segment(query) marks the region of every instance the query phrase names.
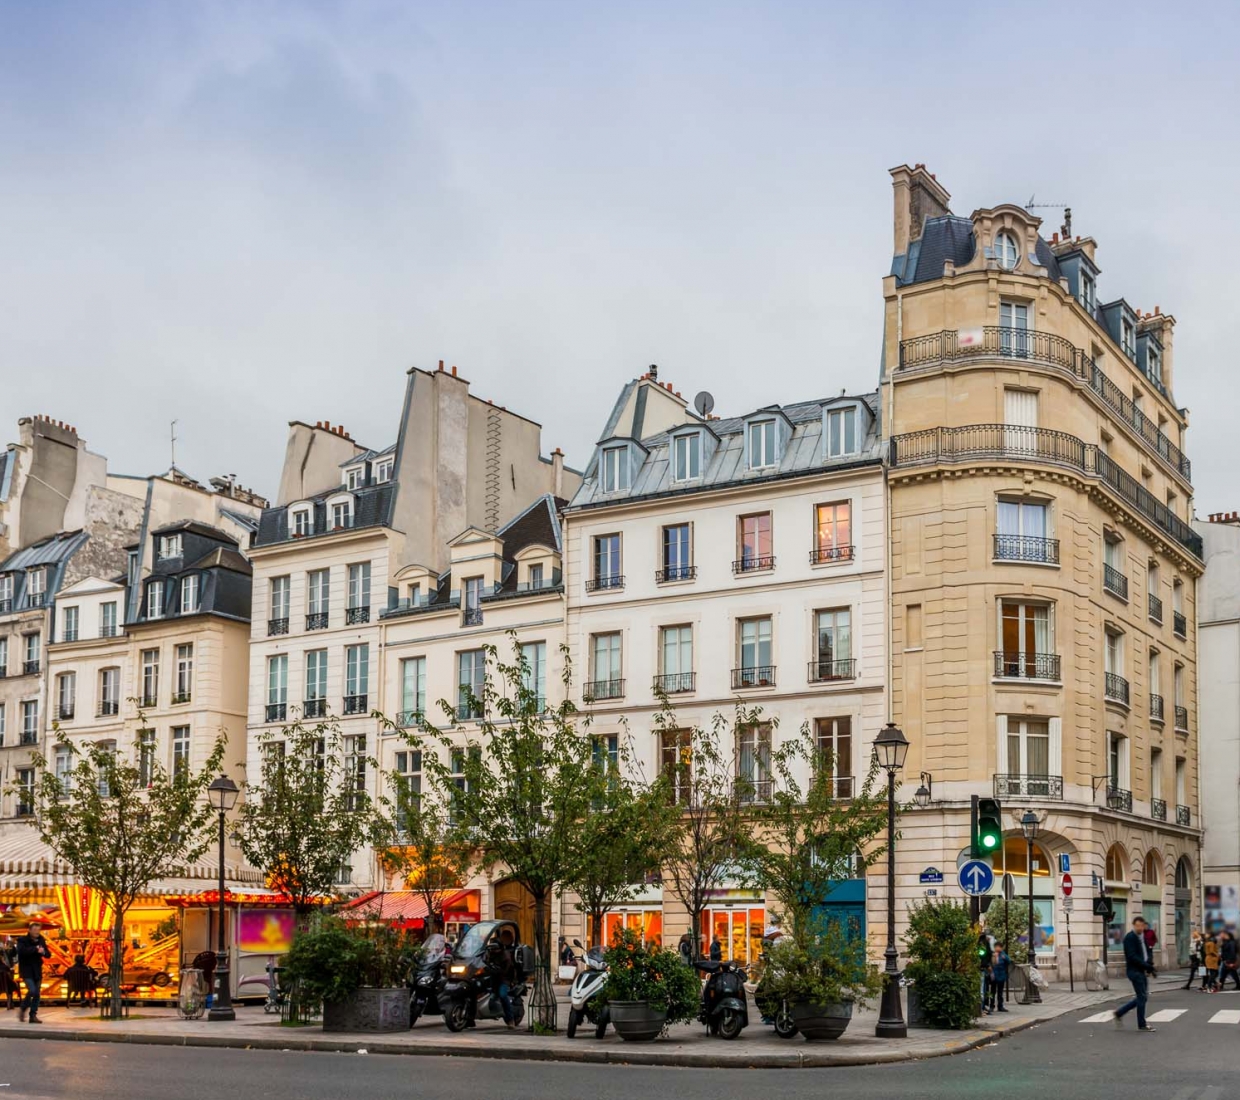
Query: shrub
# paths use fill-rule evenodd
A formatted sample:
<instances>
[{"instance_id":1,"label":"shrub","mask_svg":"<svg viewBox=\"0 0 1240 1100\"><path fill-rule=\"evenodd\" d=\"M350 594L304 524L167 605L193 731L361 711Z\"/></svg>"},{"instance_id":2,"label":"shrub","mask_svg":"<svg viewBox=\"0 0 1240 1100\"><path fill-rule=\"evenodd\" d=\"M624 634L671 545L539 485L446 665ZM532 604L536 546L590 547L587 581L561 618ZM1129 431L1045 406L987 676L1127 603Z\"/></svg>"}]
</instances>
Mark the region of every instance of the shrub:
<instances>
[{"instance_id":1,"label":"shrub","mask_svg":"<svg viewBox=\"0 0 1240 1100\"><path fill-rule=\"evenodd\" d=\"M603 998L609 1001L644 1001L653 1008L667 1010L667 1023L688 1022L696 1018L700 995L700 983L694 970L682 960L678 953L661 948L643 947L639 936L634 930L625 930L619 934L605 955L609 970Z\"/></svg>"},{"instance_id":2,"label":"shrub","mask_svg":"<svg viewBox=\"0 0 1240 1100\"><path fill-rule=\"evenodd\" d=\"M836 922L828 922L804 946L788 935L768 947L763 980L763 995L788 1001L822 1005L851 1002L863 1006L882 989L882 980L876 969L867 963L865 939L845 935Z\"/></svg>"},{"instance_id":3,"label":"shrub","mask_svg":"<svg viewBox=\"0 0 1240 1100\"><path fill-rule=\"evenodd\" d=\"M928 900L921 904L909 907L909 926L904 938L911 961L904 974L915 983L918 1002L932 1026L957 1029L969 1026L980 1011L980 967L977 953L979 930L972 922L968 908L945 900L939 902Z\"/></svg>"},{"instance_id":4,"label":"shrub","mask_svg":"<svg viewBox=\"0 0 1240 1100\"><path fill-rule=\"evenodd\" d=\"M286 979L299 982L305 1000L325 1003L345 1000L362 987L390 988L404 985L420 954L420 947L415 936L386 924L352 927L335 918L325 918L313 929L299 933L284 961Z\"/></svg>"},{"instance_id":5,"label":"shrub","mask_svg":"<svg viewBox=\"0 0 1240 1100\"><path fill-rule=\"evenodd\" d=\"M914 987L918 1003L930 1023L935 1027L953 1029L964 1029L971 1026L978 1014L980 998L979 985L960 974L942 971L918 971L913 975L914 966L908 969L909 977L915 977Z\"/></svg>"}]
</instances>

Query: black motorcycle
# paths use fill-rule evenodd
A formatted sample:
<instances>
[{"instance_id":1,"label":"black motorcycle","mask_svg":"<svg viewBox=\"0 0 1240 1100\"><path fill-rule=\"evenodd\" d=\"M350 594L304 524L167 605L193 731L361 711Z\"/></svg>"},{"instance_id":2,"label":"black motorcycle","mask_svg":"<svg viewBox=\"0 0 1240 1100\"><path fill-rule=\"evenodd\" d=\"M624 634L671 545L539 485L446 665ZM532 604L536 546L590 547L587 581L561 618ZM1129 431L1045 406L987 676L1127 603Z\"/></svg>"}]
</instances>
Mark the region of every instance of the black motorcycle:
<instances>
[{"instance_id":1,"label":"black motorcycle","mask_svg":"<svg viewBox=\"0 0 1240 1100\"><path fill-rule=\"evenodd\" d=\"M445 959L444 974L437 990L438 1007L443 1014L446 1027L454 1033L471 1026L479 1019L503 1019L503 1009L498 995L503 954L511 952L516 979L508 984L514 1023L520 1024L525 1014L526 979L533 971L533 949L519 943L519 929L515 922L494 920L472 925L453 948L451 956Z\"/></svg>"},{"instance_id":2,"label":"black motorcycle","mask_svg":"<svg viewBox=\"0 0 1240 1100\"><path fill-rule=\"evenodd\" d=\"M710 1034L728 1040L736 1039L748 1024L747 1002L744 984L746 975L744 970L733 962L700 959L693 965L708 976L703 990L699 1020L706 1025Z\"/></svg>"},{"instance_id":3,"label":"black motorcycle","mask_svg":"<svg viewBox=\"0 0 1240 1100\"><path fill-rule=\"evenodd\" d=\"M414 1026L422 1015L433 1015L441 1013L438 997L439 988L443 981L444 964L451 954L451 949L443 935L435 934L427 938L423 946L423 950L416 972L411 976L410 1027Z\"/></svg>"}]
</instances>

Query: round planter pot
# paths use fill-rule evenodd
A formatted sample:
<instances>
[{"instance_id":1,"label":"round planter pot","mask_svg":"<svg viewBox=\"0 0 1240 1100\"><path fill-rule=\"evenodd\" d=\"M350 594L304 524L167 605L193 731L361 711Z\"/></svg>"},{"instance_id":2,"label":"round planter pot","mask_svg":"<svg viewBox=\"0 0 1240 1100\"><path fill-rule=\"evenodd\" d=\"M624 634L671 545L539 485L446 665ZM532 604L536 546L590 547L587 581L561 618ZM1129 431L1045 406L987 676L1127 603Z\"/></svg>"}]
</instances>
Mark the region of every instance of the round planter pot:
<instances>
[{"instance_id":1,"label":"round planter pot","mask_svg":"<svg viewBox=\"0 0 1240 1100\"><path fill-rule=\"evenodd\" d=\"M391 1032L408 1030L410 1017L410 998L408 989L396 988L366 988L358 989L350 998L343 1001L325 1003L323 1007L323 1031L328 1032Z\"/></svg>"},{"instance_id":2,"label":"round planter pot","mask_svg":"<svg viewBox=\"0 0 1240 1100\"><path fill-rule=\"evenodd\" d=\"M839 1038L847 1028L851 1020L853 1008L852 1002L846 1002L825 1005L805 1004L791 1004L791 1012L797 1028L807 1041L833 1040Z\"/></svg>"},{"instance_id":3,"label":"round planter pot","mask_svg":"<svg viewBox=\"0 0 1240 1100\"><path fill-rule=\"evenodd\" d=\"M660 1035L666 1021L667 1014L665 1010L651 1008L647 1002L611 1001L608 1006L610 1017L610 1022L624 1041L652 1041Z\"/></svg>"}]
</instances>

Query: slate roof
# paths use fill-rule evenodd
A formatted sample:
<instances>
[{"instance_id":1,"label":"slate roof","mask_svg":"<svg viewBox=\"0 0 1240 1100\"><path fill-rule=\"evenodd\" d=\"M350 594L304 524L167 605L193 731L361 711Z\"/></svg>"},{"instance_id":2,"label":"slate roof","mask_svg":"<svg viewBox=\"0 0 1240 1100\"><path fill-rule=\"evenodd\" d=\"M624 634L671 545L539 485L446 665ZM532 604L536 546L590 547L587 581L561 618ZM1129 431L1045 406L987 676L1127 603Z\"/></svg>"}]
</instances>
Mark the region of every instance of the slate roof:
<instances>
[{"instance_id":1,"label":"slate roof","mask_svg":"<svg viewBox=\"0 0 1240 1100\"><path fill-rule=\"evenodd\" d=\"M314 530L312 534L300 537L297 541L301 542L335 533L328 529L326 499L344 493L350 493L354 498L353 521L351 530L360 528L390 526L396 482L388 482L375 486L369 486L350 491L338 486L305 499L312 503L314 512ZM253 542L256 547L291 541L288 522L289 506L280 506L266 509L262 512Z\"/></svg>"},{"instance_id":2,"label":"slate roof","mask_svg":"<svg viewBox=\"0 0 1240 1100\"><path fill-rule=\"evenodd\" d=\"M926 219L921 237L910 245L908 253L894 258L891 273L897 276L898 285L905 285L942 278L944 263L949 260L958 267L973 261L976 250L976 242L971 218L952 215L945 215ZM1039 236L1035 250L1038 263L1046 269L1049 278L1056 281L1060 278L1059 264L1048 243Z\"/></svg>"},{"instance_id":3,"label":"slate roof","mask_svg":"<svg viewBox=\"0 0 1240 1100\"><path fill-rule=\"evenodd\" d=\"M221 547L200 558L186 567L187 571L219 567L247 575L252 575L252 567L249 561L241 554L235 550Z\"/></svg>"},{"instance_id":4,"label":"slate roof","mask_svg":"<svg viewBox=\"0 0 1240 1100\"><path fill-rule=\"evenodd\" d=\"M157 537L178 532L191 532L215 540L225 542L233 546L237 545L236 539L224 531L211 525L195 520L180 520L157 528L150 533L152 537Z\"/></svg>"},{"instance_id":5,"label":"slate roof","mask_svg":"<svg viewBox=\"0 0 1240 1100\"><path fill-rule=\"evenodd\" d=\"M546 494L538 499L521 513L502 527L496 532L503 542L503 557L512 562L519 551L531 545L543 545L562 552L561 533L558 513L568 504L565 500Z\"/></svg>"},{"instance_id":6,"label":"slate roof","mask_svg":"<svg viewBox=\"0 0 1240 1100\"><path fill-rule=\"evenodd\" d=\"M12 572L14 576L11 611L16 612L46 606L54 599L62 584L66 567L73 555L88 541L89 537L84 531L62 532L13 553L0 566L0 573ZM47 574L42 602L33 605L28 601L26 592L28 569L40 566L46 567Z\"/></svg>"},{"instance_id":7,"label":"slate roof","mask_svg":"<svg viewBox=\"0 0 1240 1100\"><path fill-rule=\"evenodd\" d=\"M339 463L339 468L344 468L354 466L364 462L371 461L377 458L395 453L396 448L396 444L394 443L381 450L367 450L361 453L355 455Z\"/></svg>"}]
</instances>

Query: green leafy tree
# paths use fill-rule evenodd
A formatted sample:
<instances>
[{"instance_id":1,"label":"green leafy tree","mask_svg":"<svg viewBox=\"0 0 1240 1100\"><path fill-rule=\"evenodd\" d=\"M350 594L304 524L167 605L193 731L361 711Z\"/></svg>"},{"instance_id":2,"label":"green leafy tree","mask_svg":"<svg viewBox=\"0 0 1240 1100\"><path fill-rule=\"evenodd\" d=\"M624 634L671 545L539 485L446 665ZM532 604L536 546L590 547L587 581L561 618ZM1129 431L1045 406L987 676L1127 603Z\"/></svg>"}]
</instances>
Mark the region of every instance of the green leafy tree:
<instances>
[{"instance_id":1,"label":"green leafy tree","mask_svg":"<svg viewBox=\"0 0 1240 1100\"><path fill-rule=\"evenodd\" d=\"M913 981L918 1003L933 1026L957 1029L969 1027L980 1011L981 972L978 951L979 928L973 923L968 906L947 900L926 899L923 903L908 907L908 925L904 938L910 960L904 974Z\"/></svg>"},{"instance_id":2,"label":"green leafy tree","mask_svg":"<svg viewBox=\"0 0 1240 1100\"><path fill-rule=\"evenodd\" d=\"M121 1017L125 916L136 899L156 881L201 858L213 843L216 817L205 796L207 786L219 771L226 745L222 737L217 740L201 771L183 769L171 774L136 745L133 759L97 742L79 747L62 740L56 748L70 753L70 769L59 777L40 753L33 755L36 777L33 789L24 795L32 810L32 824L42 839L69 867L78 881L105 896L113 912L112 945L109 973L112 1018ZM138 728L145 727L145 716L139 711Z\"/></svg>"},{"instance_id":3,"label":"green leafy tree","mask_svg":"<svg viewBox=\"0 0 1240 1100\"><path fill-rule=\"evenodd\" d=\"M1028 924L1028 900L1016 897L1010 901L997 896L989 906L984 917L984 929L996 938L999 943L1006 944L1007 953L1014 963L1025 963L1028 959L1027 940ZM1035 922L1039 916L1035 904Z\"/></svg>"}]
</instances>

